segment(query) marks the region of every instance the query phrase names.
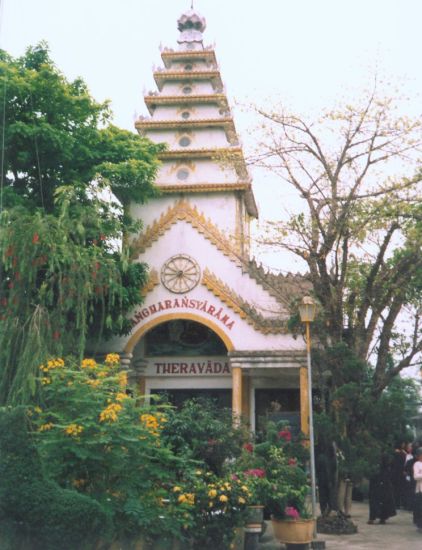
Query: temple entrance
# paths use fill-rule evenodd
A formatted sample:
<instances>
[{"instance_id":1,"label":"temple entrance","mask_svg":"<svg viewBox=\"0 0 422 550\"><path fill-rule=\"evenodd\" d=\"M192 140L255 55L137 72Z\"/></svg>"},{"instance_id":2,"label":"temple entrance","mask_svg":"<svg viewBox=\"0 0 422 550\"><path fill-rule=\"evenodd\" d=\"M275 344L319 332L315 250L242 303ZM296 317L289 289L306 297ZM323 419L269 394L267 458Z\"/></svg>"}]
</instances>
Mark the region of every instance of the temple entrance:
<instances>
[{"instance_id":1,"label":"temple entrance","mask_svg":"<svg viewBox=\"0 0 422 550\"><path fill-rule=\"evenodd\" d=\"M255 425L257 431L261 431L268 420L276 422L285 421L290 427L293 434L298 435L300 431L300 394L299 389L279 389L274 388L270 389L255 389Z\"/></svg>"},{"instance_id":2,"label":"temple entrance","mask_svg":"<svg viewBox=\"0 0 422 550\"><path fill-rule=\"evenodd\" d=\"M231 408L232 404L231 377L231 372L227 355L227 347L219 335L206 325L191 319L174 319L157 325L147 332L134 349L134 361L144 365L145 387L145 394L165 395L171 404L179 407L187 400L194 398L208 398L215 401L215 406L219 408Z\"/></svg>"}]
</instances>

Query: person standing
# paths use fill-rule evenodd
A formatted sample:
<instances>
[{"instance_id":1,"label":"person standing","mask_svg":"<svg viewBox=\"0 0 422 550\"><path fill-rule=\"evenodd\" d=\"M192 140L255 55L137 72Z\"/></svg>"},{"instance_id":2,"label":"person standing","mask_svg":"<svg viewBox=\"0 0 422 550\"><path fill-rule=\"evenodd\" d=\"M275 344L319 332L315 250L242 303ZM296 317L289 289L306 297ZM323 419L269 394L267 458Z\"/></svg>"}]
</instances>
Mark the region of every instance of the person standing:
<instances>
[{"instance_id":1,"label":"person standing","mask_svg":"<svg viewBox=\"0 0 422 550\"><path fill-rule=\"evenodd\" d=\"M405 484L405 480L406 476L405 469L406 456L407 454L405 449L406 443L404 441L397 443L394 453L393 460L391 468L391 481L393 489L395 502L395 506L397 509L404 505L403 500L403 496Z\"/></svg>"},{"instance_id":2,"label":"person standing","mask_svg":"<svg viewBox=\"0 0 422 550\"><path fill-rule=\"evenodd\" d=\"M391 481L391 470L389 457L383 454L378 471L370 477L369 484L369 517L368 524L374 524L375 520L378 519L380 524L385 524L388 518L396 515L394 496Z\"/></svg>"},{"instance_id":3,"label":"person standing","mask_svg":"<svg viewBox=\"0 0 422 550\"><path fill-rule=\"evenodd\" d=\"M420 447L416 450L415 461L413 467L413 477L415 481L415 493L413 517L414 522L421 533L422 531L422 447Z\"/></svg>"}]
</instances>

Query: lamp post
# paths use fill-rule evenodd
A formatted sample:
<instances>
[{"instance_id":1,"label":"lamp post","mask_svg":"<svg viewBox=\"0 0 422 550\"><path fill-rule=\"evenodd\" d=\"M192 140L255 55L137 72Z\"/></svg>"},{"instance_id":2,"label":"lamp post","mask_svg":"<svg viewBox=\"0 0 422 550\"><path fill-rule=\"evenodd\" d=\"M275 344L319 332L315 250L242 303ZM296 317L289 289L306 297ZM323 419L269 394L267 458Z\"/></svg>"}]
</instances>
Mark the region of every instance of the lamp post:
<instances>
[{"instance_id":1,"label":"lamp post","mask_svg":"<svg viewBox=\"0 0 422 550\"><path fill-rule=\"evenodd\" d=\"M301 320L306 326L307 365L308 389L309 424L310 454L311 491L312 493L312 514L314 519L316 519L316 480L315 463L314 440L313 410L312 401L312 380L311 357L310 323L314 321L316 309L316 305L312 298L308 296L304 296L299 306L299 311Z\"/></svg>"}]
</instances>

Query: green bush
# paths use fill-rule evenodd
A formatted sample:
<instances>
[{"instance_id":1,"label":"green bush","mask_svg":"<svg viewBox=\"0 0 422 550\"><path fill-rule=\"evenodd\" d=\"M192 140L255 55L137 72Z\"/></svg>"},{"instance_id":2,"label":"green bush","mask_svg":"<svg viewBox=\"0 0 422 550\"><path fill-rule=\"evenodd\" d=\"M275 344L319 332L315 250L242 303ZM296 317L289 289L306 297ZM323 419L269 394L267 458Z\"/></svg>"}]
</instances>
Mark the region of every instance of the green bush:
<instances>
[{"instance_id":1,"label":"green bush","mask_svg":"<svg viewBox=\"0 0 422 550\"><path fill-rule=\"evenodd\" d=\"M232 412L228 409L220 409L212 399L192 399L185 402L180 410L173 410L168 416L168 420L163 431L163 438L170 443L177 453L189 454L193 459L201 461L214 473L218 475L222 475L224 462L236 458L241 452L242 445L249 436L245 425L233 426Z\"/></svg>"},{"instance_id":2,"label":"green bush","mask_svg":"<svg viewBox=\"0 0 422 550\"><path fill-rule=\"evenodd\" d=\"M45 476L35 447L28 433L28 427L25 411L21 408L9 408L0 410L0 540L3 548L29 550L70 550L91 548L100 537L106 537L110 530L111 524L109 516L98 502L89 497L70 490L63 489Z\"/></svg>"}]
</instances>

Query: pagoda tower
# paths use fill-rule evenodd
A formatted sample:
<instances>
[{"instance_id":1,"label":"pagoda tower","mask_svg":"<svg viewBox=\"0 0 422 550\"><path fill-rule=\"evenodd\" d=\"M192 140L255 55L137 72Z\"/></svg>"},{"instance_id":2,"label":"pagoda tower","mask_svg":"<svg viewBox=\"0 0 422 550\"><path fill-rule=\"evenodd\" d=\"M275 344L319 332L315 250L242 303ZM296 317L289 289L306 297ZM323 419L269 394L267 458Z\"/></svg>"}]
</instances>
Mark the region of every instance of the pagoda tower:
<instances>
[{"instance_id":1,"label":"pagoda tower","mask_svg":"<svg viewBox=\"0 0 422 550\"><path fill-rule=\"evenodd\" d=\"M154 77L158 90L150 93L144 98L151 117L139 119L135 125L138 132L155 142L165 142L169 148L159 156L162 164L156 183L164 194L179 198L191 197L199 209L206 205L206 212L213 208L219 227L228 235L239 254L246 258L248 254L250 220L258 216L251 183L224 89L214 49L203 46L203 33L206 27L205 19L192 9L180 16L178 23L179 37L177 50L165 48L161 54L164 67L154 71Z\"/></svg>"},{"instance_id":2,"label":"pagoda tower","mask_svg":"<svg viewBox=\"0 0 422 550\"><path fill-rule=\"evenodd\" d=\"M145 205L131 205L131 215L143 223L142 233L132 236L133 259L149 265L149 281L143 290L144 304L133 313L133 328L131 334L108 343L109 349L122 353L122 361L145 394L166 392L177 405L186 398L207 395L217 399L221 406L231 406L234 414L248 416L253 427L264 417L283 418L306 433L308 420L305 347L303 341L288 333L287 322L290 315L288 307L293 295L305 293L307 289L296 276L277 276L266 273L249 256L250 221L258 216L252 185L223 85L214 49L203 45L205 19L194 10L189 10L178 19L179 36L177 49L163 49L161 53L163 67L153 72L157 90L148 93L144 100L150 116L138 118L135 125L140 135L167 146L160 156L161 163L156 183L162 194Z\"/></svg>"}]
</instances>

